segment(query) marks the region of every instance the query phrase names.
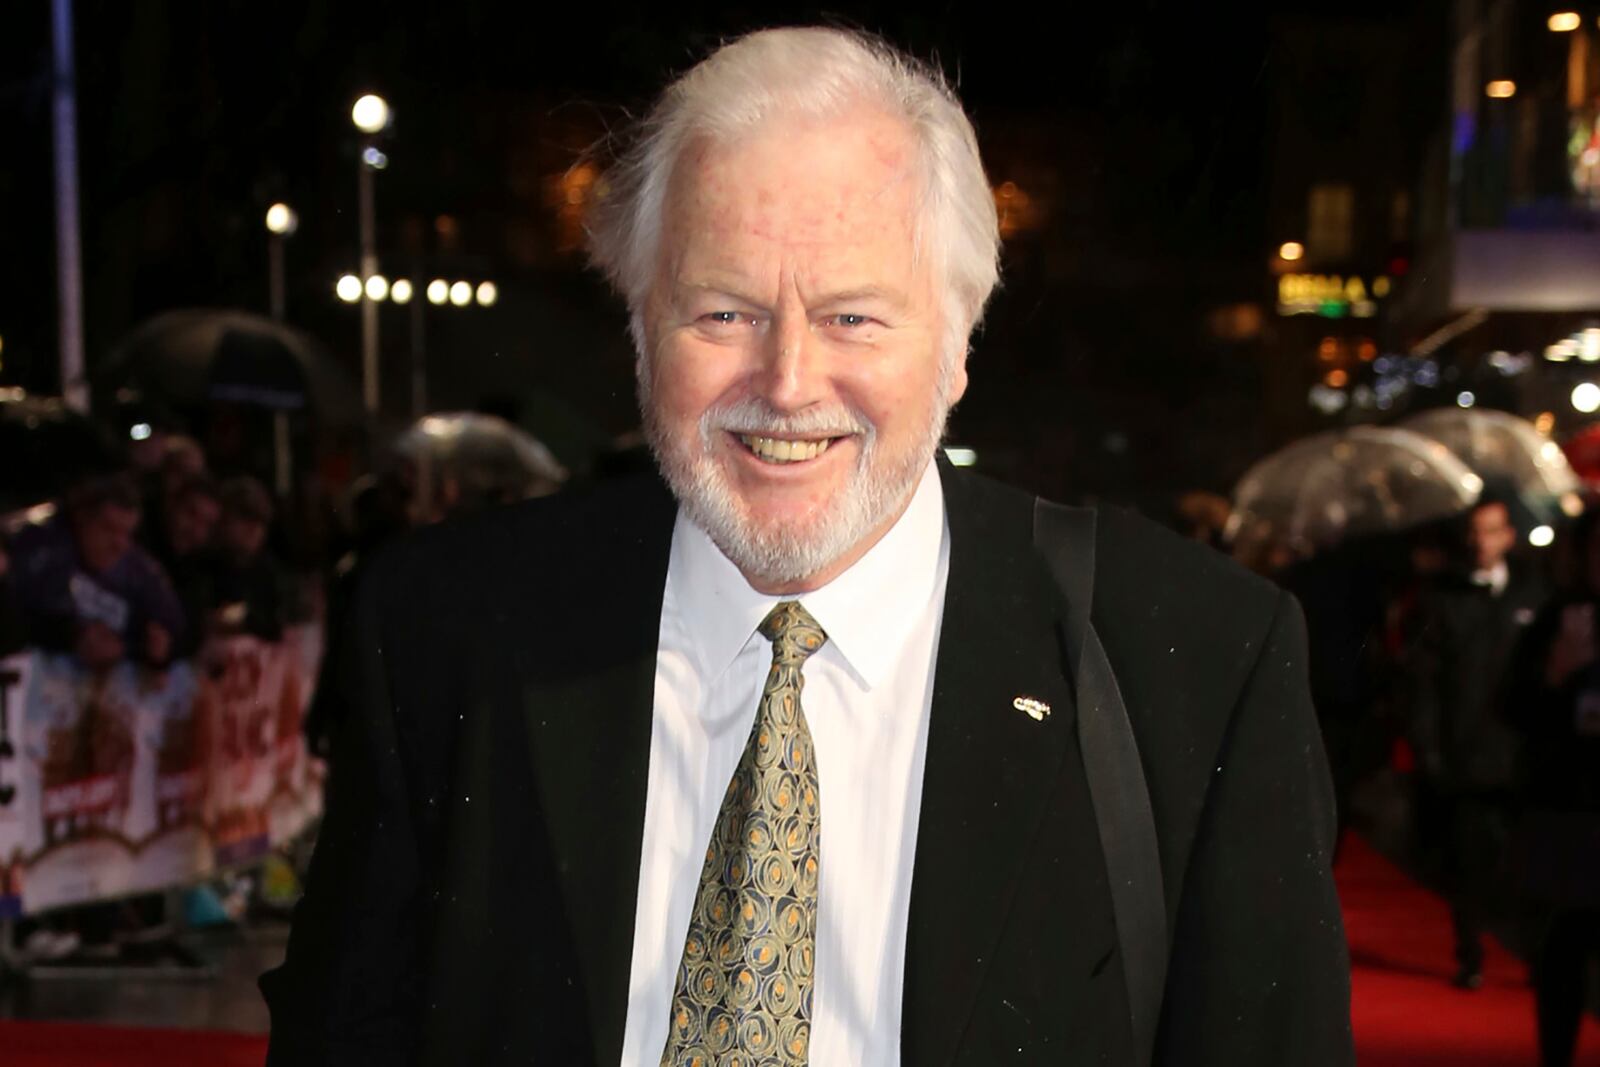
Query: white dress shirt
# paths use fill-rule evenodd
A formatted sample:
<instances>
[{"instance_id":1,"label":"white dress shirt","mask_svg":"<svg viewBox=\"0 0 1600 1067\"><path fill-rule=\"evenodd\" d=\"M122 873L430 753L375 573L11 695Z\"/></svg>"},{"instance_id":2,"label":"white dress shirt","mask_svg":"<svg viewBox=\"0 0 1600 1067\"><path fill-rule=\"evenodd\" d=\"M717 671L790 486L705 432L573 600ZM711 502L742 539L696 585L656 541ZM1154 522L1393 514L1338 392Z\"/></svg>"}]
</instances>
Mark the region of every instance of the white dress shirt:
<instances>
[{"instance_id":1,"label":"white dress shirt","mask_svg":"<svg viewBox=\"0 0 1600 1067\"><path fill-rule=\"evenodd\" d=\"M828 634L828 642L805 662L802 706L812 734L818 771L821 832L810 1063L830 1065L898 1065L906 934L936 653L948 571L949 537L938 471L930 462L904 515L862 559L825 587L797 598ZM680 514L675 526L660 622L646 805L622 1064L626 1067L659 1067L675 982L707 846L726 788L749 737L772 649L755 628L780 598L757 593L706 535Z\"/></svg>"}]
</instances>

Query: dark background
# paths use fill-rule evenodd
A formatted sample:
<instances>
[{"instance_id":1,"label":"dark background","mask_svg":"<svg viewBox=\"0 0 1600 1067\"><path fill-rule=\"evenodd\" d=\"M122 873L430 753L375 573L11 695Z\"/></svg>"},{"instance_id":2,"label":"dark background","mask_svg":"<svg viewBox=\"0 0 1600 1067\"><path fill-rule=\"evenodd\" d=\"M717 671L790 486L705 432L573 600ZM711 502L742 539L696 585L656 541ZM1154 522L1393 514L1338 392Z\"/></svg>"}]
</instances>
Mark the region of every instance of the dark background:
<instances>
[{"instance_id":1,"label":"dark background","mask_svg":"<svg viewBox=\"0 0 1600 1067\"><path fill-rule=\"evenodd\" d=\"M571 217L561 217L562 175L663 84L726 36L764 25L821 21L870 29L945 68L974 117L993 184L1014 182L1028 199L1005 249L1004 281L974 346L971 391L952 421L952 441L977 448L980 468L1060 496L1103 495L1155 507L1184 487L1226 488L1247 463L1304 426L1304 391L1273 399L1274 325L1238 334L1214 327L1219 308L1270 305L1276 175L1295 172L1306 138L1284 136L1286 108L1320 139L1353 139L1346 168L1393 167L1443 111L1444 20L1425 3L1198 5L1141 1L1032 8L1017 4L770 6L723 4L451 4L80 2L75 13L88 373L140 319L182 306L267 307L265 207L282 198L298 210L301 228L288 244L288 314L358 370L360 312L333 297L333 280L356 267L356 137L348 108L363 91L385 94L397 117L383 144L392 163L376 176L380 264L389 276L494 278L503 296L493 309L427 309L432 408L492 406L560 439L607 439L636 425L622 309L584 265ZM0 383L57 390L48 2L10 2L0 21ZM408 414L405 309L383 309L384 408L394 422ZM1376 111L1383 115L1383 151L1358 136Z\"/></svg>"}]
</instances>

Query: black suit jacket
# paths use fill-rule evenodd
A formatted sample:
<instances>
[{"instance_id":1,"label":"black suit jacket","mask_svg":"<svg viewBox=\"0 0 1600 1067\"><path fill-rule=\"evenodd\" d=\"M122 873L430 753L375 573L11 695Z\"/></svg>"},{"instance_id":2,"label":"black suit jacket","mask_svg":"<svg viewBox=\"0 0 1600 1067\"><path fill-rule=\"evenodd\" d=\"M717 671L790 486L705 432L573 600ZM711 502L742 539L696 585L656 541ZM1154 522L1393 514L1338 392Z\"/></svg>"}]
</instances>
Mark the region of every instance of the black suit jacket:
<instances>
[{"instance_id":1,"label":"black suit jacket","mask_svg":"<svg viewBox=\"0 0 1600 1067\"><path fill-rule=\"evenodd\" d=\"M1521 740L1513 724L1514 710L1509 708L1512 659L1521 638L1549 597L1541 577L1513 560L1506 588L1497 596L1460 574L1446 574L1425 590L1419 614L1419 628L1412 655L1410 706L1412 737L1424 771L1434 786L1447 791L1509 791L1517 785Z\"/></svg>"},{"instance_id":2,"label":"black suit jacket","mask_svg":"<svg viewBox=\"0 0 1600 1067\"><path fill-rule=\"evenodd\" d=\"M652 710L656 638L675 505L657 482L642 482L504 510L462 526L427 529L378 562L352 613L345 682L351 710L337 746L328 812L283 966L262 978L273 1019L270 1065L616 1063L623 1038ZM1213 553L1128 515L1102 514L1094 621L1120 682L1145 763L1160 843L1173 945L1157 1060L1176 1065L1350 1064L1347 952L1328 864L1333 823L1328 777L1306 689L1302 620L1292 600ZM1131 1055L1127 1003L1104 867L1074 727L1075 709L1063 642L1064 600L1032 544L1032 497L943 467L951 546L910 908L902 1026L903 1063L1124 1064ZM1038 722L1012 707L1023 693L1051 704L1054 713Z\"/></svg>"}]
</instances>

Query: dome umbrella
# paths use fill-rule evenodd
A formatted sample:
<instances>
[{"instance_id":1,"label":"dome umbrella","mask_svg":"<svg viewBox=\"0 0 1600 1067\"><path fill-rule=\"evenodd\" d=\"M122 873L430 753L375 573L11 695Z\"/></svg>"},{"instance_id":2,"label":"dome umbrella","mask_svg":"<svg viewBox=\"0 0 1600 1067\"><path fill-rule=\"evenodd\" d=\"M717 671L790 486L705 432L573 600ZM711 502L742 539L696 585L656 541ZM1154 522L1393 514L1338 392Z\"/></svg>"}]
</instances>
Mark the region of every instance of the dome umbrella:
<instances>
[{"instance_id":1,"label":"dome umbrella","mask_svg":"<svg viewBox=\"0 0 1600 1067\"><path fill-rule=\"evenodd\" d=\"M1355 537L1395 532L1461 514L1479 498L1484 481L1440 443L1407 430L1360 426L1321 434L1294 442L1254 465L1234 488L1234 512L1228 525L1228 539L1239 558L1264 561L1280 551L1303 557Z\"/></svg>"},{"instance_id":2,"label":"dome umbrella","mask_svg":"<svg viewBox=\"0 0 1600 1067\"><path fill-rule=\"evenodd\" d=\"M1487 482L1491 492L1504 496L1520 525L1560 522L1563 516L1573 517L1582 512L1581 485L1561 447L1541 434L1532 423L1513 414L1493 409L1440 408L1421 412L1402 421L1399 426L1441 442Z\"/></svg>"},{"instance_id":3,"label":"dome umbrella","mask_svg":"<svg viewBox=\"0 0 1600 1067\"><path fill-rule=\"evenodd\" d=\"M246 311L189 309L162 313L138 326L115 347L105 365L96 373L96 389L109 394L129 388L176 405L201 405L214 401L238 403L284 412L305 411L325 428L360 426L365 419L359 393L343 367L310 334Z\"/></svg>"},{"instance_id":4,"label":"dome umbrella","mask_svg":"<svg viewBox=\"0 0 1600 1067\"><path fill-rule=\"evenodd\" d=\"M426 415L401 434L394 444L392 452L412 468L415 480L413 498L424 521L449 513L553 493L566 481L568 473L543 443L497 416L468 412Z\"/></svg>"}]
</instances>

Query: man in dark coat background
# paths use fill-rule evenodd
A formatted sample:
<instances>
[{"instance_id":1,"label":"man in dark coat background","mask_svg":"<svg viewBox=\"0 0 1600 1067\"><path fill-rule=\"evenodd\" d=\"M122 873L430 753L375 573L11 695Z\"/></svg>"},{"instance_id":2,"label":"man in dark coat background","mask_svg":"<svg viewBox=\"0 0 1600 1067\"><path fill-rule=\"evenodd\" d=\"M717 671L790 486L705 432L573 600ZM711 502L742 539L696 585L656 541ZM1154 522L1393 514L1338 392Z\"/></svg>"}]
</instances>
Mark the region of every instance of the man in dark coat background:
<instances>
[{"instance_id":1,"label":"man in dark coat background","mask_svg":"<svg viewBox=\"0 0 1600 1067\"><path fill-rule=\"evenodd\" d=\"M273 1015L270 1064L1136 1063L1137 1028L1096 814L1063 635L1070 605L1034 540L1034 499L936 461L947 412L967 388L966 343L997 280L997 215L971 127L942 78L873 39L827 28L758 32L722 47L669 87L607 179L608 195L591 221L594 256L630 307L645 430L661 473L420 530L374 563L356 598L343 646L343 706L326 820L283 966L261 980ZM1091 617L1127 707L1153 815L1168 951L1153 1062L1190 1065L1349 1065L1348 964L1329 864L1334 822L1328 773L1307 691L1304 624L1295 601L1216 554L1131 516L1100 515Z\"/></svg>"},{"instance_id":2,"label":"man in dark coat background","mask_svg":"<svg viewBox=\"0 0 1600 1067\"><path fill-rule=\"evenodd\" d=\"M1456 986L1473 990L1482 985L1483 939L1504 885L1503 867L1510 830L1520 742L1504 707L1509 670L1519 640L1547 598L1543 578L1512 555L1519 537L1505 502L1486 497L1466 516L1462 564L1441 576L1422 596L1413 662L1412 735L1422 777L1424 833L1440 845L1455 932Z\"/></svg>"}]
</instances>

